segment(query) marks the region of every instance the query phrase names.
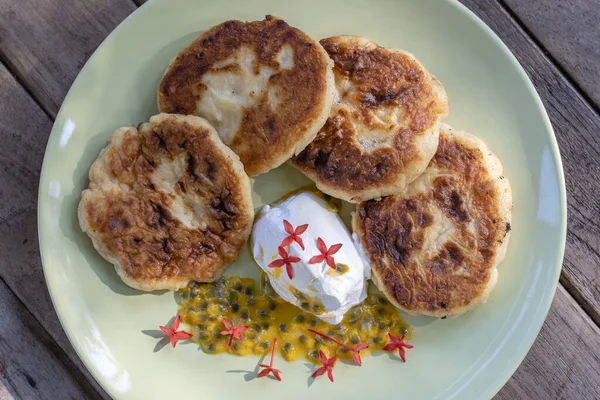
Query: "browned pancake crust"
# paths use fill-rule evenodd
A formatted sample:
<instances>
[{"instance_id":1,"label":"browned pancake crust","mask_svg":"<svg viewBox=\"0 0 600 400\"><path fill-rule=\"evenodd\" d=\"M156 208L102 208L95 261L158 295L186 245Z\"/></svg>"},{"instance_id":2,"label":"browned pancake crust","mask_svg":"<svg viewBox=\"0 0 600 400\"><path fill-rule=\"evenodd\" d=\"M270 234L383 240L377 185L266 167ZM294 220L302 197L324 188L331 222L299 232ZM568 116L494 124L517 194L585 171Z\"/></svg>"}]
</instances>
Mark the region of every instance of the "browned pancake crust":
<instances>
[{"instance_id":1,"label":"browned pancake crust","mask_svg":"<svg viewBox=\"0 0 600 400\"><path fill-rule=\"evenodd\" d=\"M95 236L109 253L117 256L127 275L136 280L148 281L157 279L211 281L217 278L228 264L237 259L247 238L252 221L252 212L244 208L247 201L239 183L239 173L231 169L230 162L209 138L208 130L167 120L160 124L145 123L139 126L140 136L128 132L120 147L107 149L110 171L119 182L130 187L131 191L108 193L82 200L83 214ZM191 229L170 214L169 209L173 202L173 196L161 191L157 191L150 178L164 159L171 161L183 155L188 163L183 175L176 185L175 191L178 195L193 194L208 205L205 229ZM98 189L93 179L90 183L90 190Z\"/></svg>"},{"instance_id":2,"label":"browned pancake crust","mask_svg":"<svg viewBox=\"0 0 600 400\"><path fill-rule=\"evenodd\" d=\"M319 41L334 61L334 72L337 81L339 76L347 77L356 84L356 90L340 94L340 102L354 105L357 109L350 111L343 107L331 115L326 124L314 141L292 160L295 166L305 173L315 173L320 181L328 186L350 192L359 191L372 186L382 186L394 181L397 177L417 156L414 139L437 122L440 115L447 113L447 105L434 101L431 84L422 66L406 54L379 47L367 50L348 45L334 37ZM394 147L383 147L366 154L357 143L353 120L372 129L386 130ZM381 109L390 109L400 107L406 112L407 128L383 127L374 115Z\"/></svg>"},{"instance_id":3,"label":"browned pancake crust","mask_svg":"<svg viewBox=\"0 0 600 400\"><path fill-rule=\"evenodd\" d=\"M270 77L269 84L277 86L280 106L274 111L269 103L266 90L252 107L244 109L241 126L232 143L228 144L240 157L248 175L253 176L271 169L271 157L278 155L278 149L294 148L300 138L304 136L307 126L313 123L322 105L326 101L328 61L309 36L278 18L268 15L264 21L245 22L237 20L228 21L218 25L203 34L179 54L161 81L159 88L159 108L162 113L193 114L203 91L201 81L204 74L213 70L214 65L228 58L242 46L251 47L257 56L256 74L261 64L277 70L279 64L275 58L282 47L287 44L294 49L294 69L281 71Z\"/></svg>"},{"instance_id":4,"label":"browned pancake crust","mask_svg":"<svg viewBox=\"0 0 600 400\"><path fill-rule=\"evenodd\" d=\"M379 286L396 305L405 310L440 316L468 305L483 293L490 279L490 273L496 262L496 254L511 228L498 206L498 192L484 166L481 151L464 147L441 134L438 150L430 166L454 172L450 175L436 177L432 184L432 190L410 197L397 195L387 197L379 201L372 200L359 204L354 221L354 230L358 233ZM442 244L438 253L421 260L419 255L424 249L424 236L434 217L430 212L431 208L442 210L445 216L452 221L455 231L453 239ZM470 224L475 224L479 236L474 235Z\"/></svg>"}]
</instances>

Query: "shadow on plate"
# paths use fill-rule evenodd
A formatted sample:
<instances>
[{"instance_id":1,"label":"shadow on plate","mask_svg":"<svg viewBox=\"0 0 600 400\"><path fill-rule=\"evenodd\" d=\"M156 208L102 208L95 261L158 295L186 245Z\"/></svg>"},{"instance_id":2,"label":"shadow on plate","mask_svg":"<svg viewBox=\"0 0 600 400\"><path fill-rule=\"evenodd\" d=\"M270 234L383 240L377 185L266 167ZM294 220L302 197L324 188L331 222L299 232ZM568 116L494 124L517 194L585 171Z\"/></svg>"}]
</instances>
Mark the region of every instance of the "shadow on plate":
<instances>
[{"instance_id":1,"label":"shadow on plate","mask_svg":"<svg viewBox=\"0 0 600 400\"><path fill-rule=\"evenodd\" d=\"M260 370L259 364L263 363L266 357L264 354L263 356L261 356L256 365L254 369L255 370L250 371L246 370L229 370L224 372L229 373L243 373L244 375L244 380L247 382L252 380L256 378ZM275 380L277 379L270 375L269 374L268 378Z\"/></svg>"}]
</instances>

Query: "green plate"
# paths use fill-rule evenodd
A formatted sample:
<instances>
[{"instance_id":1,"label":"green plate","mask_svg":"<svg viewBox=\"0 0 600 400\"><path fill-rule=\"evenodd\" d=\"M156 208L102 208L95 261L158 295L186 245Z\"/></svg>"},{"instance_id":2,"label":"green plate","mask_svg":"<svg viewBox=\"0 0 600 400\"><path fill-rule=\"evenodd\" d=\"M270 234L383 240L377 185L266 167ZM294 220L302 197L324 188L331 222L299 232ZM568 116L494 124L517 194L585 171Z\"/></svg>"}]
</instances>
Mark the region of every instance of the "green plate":
<instances>
[{"instance_id":1,"label":"green plate","mask_svg":"<svg viewBox=\"0 0 600 400\"><path fill-rule=\"evenodd\" d=\"M131 15L105 40L79 74L63 104L50 136L44 161L39 192L39 235L45 276L59 318L74 348L98 381L115 399L183 398L226 399L237 397L264 399L370 398L399 397L418 399L489 398L497 392L519 365L538 334L553 298L562 262L566 227L566 204L563 173L556 141L542 103L522 68L493 32L458 2L434 0L377 1L307 0L296 2L269 0L249 1L153 0ZM145 121L156 112L156 88L169 60L206 28L228 19L257 20L267 14L279 16L316 38L339 34L363 35L384 46L402 48L411 52L443 82L450 99L449 124L481 136L502 161L514 192L513 235L505 261L500 266L499 284L487 304L458 319L409 318L415 329L413 345L405 365L384 354L366 358L361 368L341 363L335 368L336 384L324 379L310 380L311 369L303 362L279 363L285 380L252 379L258 358L203 354L194 343L157 349L157 326L166 324L177 310L172 293L146 294L128 288L119 280L113 268L96 253L89 239L79 230L76 212L81 190L87 185L87 170L116 128ZM256 207L308 182L303 176L286 166L254 180ZM257 270L246 254L228 272L249 275Z\"/></svg>"}]
</instances>

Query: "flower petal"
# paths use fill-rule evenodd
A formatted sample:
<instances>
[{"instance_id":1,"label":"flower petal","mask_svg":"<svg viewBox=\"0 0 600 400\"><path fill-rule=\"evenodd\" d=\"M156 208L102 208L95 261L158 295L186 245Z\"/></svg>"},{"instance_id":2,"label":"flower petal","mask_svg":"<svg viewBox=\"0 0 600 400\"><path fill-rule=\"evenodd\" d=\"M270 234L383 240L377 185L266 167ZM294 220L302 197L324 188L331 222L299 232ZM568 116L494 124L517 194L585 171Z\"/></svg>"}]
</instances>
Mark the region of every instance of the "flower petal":
<instances>
[{"instance_id":1,"label":"flower petal","mask_svg":"<svg viewBox=\"0 0 600 400\"><path fill-rule=\"evenodd\" d=\"M284 219L283 221L284 229L288 234L294 234L294 230L292 224L288 221Z\"/></svg>"},{"instance_id":2,"label":"flower petal","mask_svg":"<svg viewBox=\"0 0 600 400\"><path fill-rule=\"evenodd\" d=\"M369 345L363 344L358 344L355 348L356 351L360 351L365 349L369 347Z\"/></svg>"},{"instance_id":3,"label":"flower petal","mask_svg":"<svg viewBox=\"0 0 600 400\"><path fill-rule=\"evenodd\" d=\"M307 230L308 226L308 224L305 224L301 225L296 228L294 233L297 235L299 235L303 233Z\"/></svg>"},{"instance_id":4,"label":"flower petal","mask_svg":"<svg viewBox=\"0 0 600 400\"><path fill-rule=\"evenodd\" d=\"M268 264L269 269L270 268L277 268L282 267L285 263L286 262L282 259L278 259Z\"/></svg>"},{"instance_id":5,"label":"flower petal","mask_svg":"<svg viewBox=\"0 0 600 400\"><path fill-rule=\"evenodd\" d=\"M267 376L270 372L270 371L268 368L263 370L257 375L258 378Z\"/></svg>"},{"instance_id":6,"label":"flower petal","mask_svg":"<svg viewBox=\"0 0 600 400\"><path fill-rule=\"evenodd\" d=\"M176 336L177 335L173 335L171 336L170 337L170 341L172 345L173 348L175 348L178 340Z\"/></svg>"},{"instance_id":7,"label":"flower petal","mask_svg":"<svg viewBox=\"0 0 600 400\"><path fill-rule=\"evenodd\" d=\"M293 239L298 243L302 250L305 250L305 246L304 246L302 238L301 238L297 236Z\"/></svg>"},{"instance_id":8,"label":"flower petal","mask_svg":"<svg viewBox=\"0 0 600 400\"><path fill-rule=\"evenodd\" d=\"M288 276L290 280L293 279L294 275L294 271L293 267L290 263L286 263L286 271Z\"/></svg>"},{"instance_id":9,"label":"flower petal","mask_svg":"<svg viewBox=\"0 0 600 400\"><path fill-rule=\"evenodd\" d=\"M383 348L384 351L389 351L387 352L395 351L397 347L397 345L393 343L392 343L385 345Z\"/></svg>"},{"instance_id":10,"label":"flower petal","mask_svg":"<svg viewBox=\"0 0 600 400\"><path fill-rule=\"evenodd\" d=\"M294 237L292 236L286 236L282 241L280 245L280 247L284 247L289 245L294 241Z\"/></svg>"},{"instance_id":11,"label":"flower petal","mask_svg":"<svg viewBox=\"0 0 600 400\"><path fill-rule=\"evenodd\" d=\"M338 252L343 245L344 244L339 243L337 244L335 244L330 247L327 252L330 255L332 255Z\"/></svg>"},{"instance_id":12,"label":"flower petal","mask_svg":"<svg viewBox=\"0 0 600 400\"><path fill-rule=\"evenodd\" d=\"M326 368L324 367L320 367L319 369L315 370L311 376L314 378L322 375L326 372Z\"/></svg>"},{"instance_id":13,"label":"flower petal","mask_svg":"<svg viewBox=\"0 0 600 400\"><path fill-rule=\"evenodd\" d=\"M353 355L353 358L356 364L360 366L362 365L362 361L360 357L360 355L358 351L355 351Z\"/></svg>"},{"instance_id":14,"label":"flower petal","mask_svg":"<svg viewBox=\"0 0 600 400\"><path fill-rule=\"evenodd\" d=\"M301 259L301 258L295 256L291 256L287 258L287 262L292 263L296 263L302 260Z\"/></svg>"},{"instance_id":15,"label":"flower petal","mask_svg":"<svg viewBox=\"0 0 600 400\"><path fill-rule=\"evenodd\" d=\"M327 248L323 240L319 237L318 236L317 243L317 247L320 252L324 255L327 253Z\"/></svg>"},{"instance_id":16,"label":"flower petal","mask_svg":"<svg viewBox=\"0 0 600 400\"><path fill-rule=\"evenodd\" d=\"M190 333L183 331L174 332L177 339L181 340L185 340L190 339L193 335Z\"/></svg>"},{"instance_id":17,"label":"flower petal","mask_svg":"<svg viewBox=\"0 0 600 400\"><path fill-rule=\"evenodd\" d=\"M169 336L173 335L173 331L167 327L163 326L158 327Z\"/></svg>"},{"instance_id":18,"label":"flower petal","mask_svg":"<svg viewBox=\"0 0 600 400\"><path fill-rule=\"evenodd\" d=\"M325 259L325 256L321 255L320 255L312 257L309 261L309 264L313 264L320 263Z\"/></svg>"},{"instance_id":19,"label":"flower petal","mask_svg":"<svg viewBox=\"0 0 600 400\"><path fill-rule=\"evenodd\" d=\"M171 329L174 331L176 331L178 328L180 324L180 320L181 320L179 315L177 315L174 321L171 325Z\"/></svg>"},{"instance_id":20,"label":"flower petal","mask_svg":"<svg viewBox=\"0 0 600 400\"><path fill-rule=\"evenodd\" d=\"M321 364L326 365L328 359L325 353L321 350L319 350L319 359L321 363Z\"/></svg>"},{"instance_id":21,"label":"flower petal","mask_svg":"<svg viewBox=\"0 0 600 400\"><path fill-rule=\"evenodd\" d=\"M337 268L333 257L328 255L327 257L326 255L326 262L328 266L332 269L336 270Z\"/></svg>"},{"instance_id":22,"label":"flower petal","mask_svg":"<svg viewBox=\"0 0 600 400\"><path fill-rule=\"evenodd\" d=\"M395 343L401 342L400 341L400 339L391 333L388 332L388 335L391 341Z\"/></svg>"},{"instance_id":23,"label":"flower petal","mask_svg":"<svg viewBox=\"0 0 600 400\"><path fill-rule=\"evenodd\" d=\"M247 332L248 326L240 326L235 329L243 334L246 330Z\"/></svg>"},{"instance_id":24,"label":"flower petal","mask_svg":"<svg viewBox=\"0 0 600 400\"><path fill-rule=\"evenodd\" d=\"M331 382L335 382L334 381L333 373L331 368L328 368L327 371L328 377Z\"/></svg>"},{"instance_id":25,"label":"flower petal","mask_svg":"<svg viewBox=\"0 0 600 400\"><path fill-rule=\"evenodd\" d=\"M278 248L278 254L284 259L288 257L288 254L284 247L280 246Z\"/></svg>"},{"instance_id":26,"label":"flower petal","mask_svg":"<svg viewBox=\"0 0 600 400\"><path fill-rule=\"evenodd\" d=\"M401 358L403 362L406 362L406 353L404 348L403 347L399 347L398 349L400 358Z\"/></svg>"},{"instance_id":27,"label":"flower petal","mask_svg":"<svg viewBox=\"0 0 600 400\"><path fill-rule=\"evenodd\" d=\"M232 328L232 326L230 322L225 318L223 318L222 321L225 326L228 330L231 330Z\"/></svg>"},{"instance_id":28,"label":"flower petal","mask_svg":"<svg viewBox=\"0 0 600 400\"><path fill-rule=\"evenodd\" d=\"M282 381L281 375L281 371L277 369L272 369L273 374L277 380Z\"/></svg>"}]
</instances>

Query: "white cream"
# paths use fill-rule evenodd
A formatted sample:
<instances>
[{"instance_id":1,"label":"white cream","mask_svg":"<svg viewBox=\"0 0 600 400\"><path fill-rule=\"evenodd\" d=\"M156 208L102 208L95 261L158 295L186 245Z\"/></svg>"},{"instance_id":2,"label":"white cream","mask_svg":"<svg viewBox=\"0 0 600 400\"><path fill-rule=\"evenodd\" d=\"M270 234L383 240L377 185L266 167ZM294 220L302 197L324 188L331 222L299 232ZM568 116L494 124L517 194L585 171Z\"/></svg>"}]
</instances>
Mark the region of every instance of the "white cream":
<instances>
[{"instance_id":1,"label":"white cream","mask_svg":"<svg viewBox=\"0 0 600 400\"><path fill-rule=\"evenodd\" d=\"M340 323L345 313L349 308L362 302L366 297L366 277L370 276L369 266L365 265L354 244L350 233L337 213L328 209L326 201L312 192L302 192L272 206L264 206L255 222L251 238L252 252L257 263L266 272L275 291L285 300L300 307L305 300L313 304L322 303L325 312L317 316L328 323L335 324ZM289 221L294 228L307 223L308 229L300 235L305 247L304 251L296 241L286 247L288 254L300 258L299 262L293 263L294 276L291 280L286 273L285 266L278 268L268 268L269 264L279 258L278 248L283 239L289 235L284 228L283 220ZM332 270L325 261L315 264L309 264L310 259L321 254L317 247L317 237L323 238L327 248L340 242L343 246L333 255L336 264L347 265L347 271L343 273ZM308 300L296 298L299 290Z\"/></svg>"}]
</instances>

